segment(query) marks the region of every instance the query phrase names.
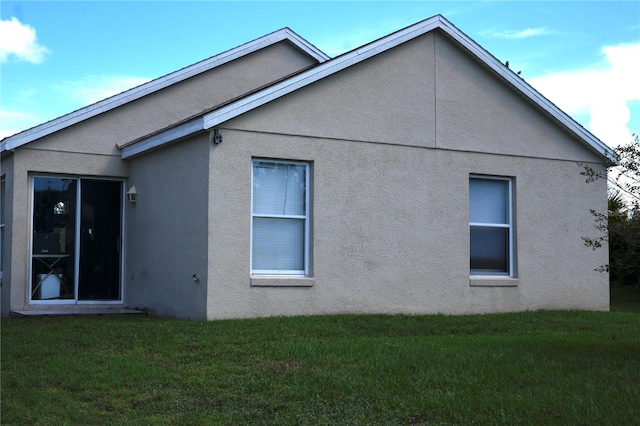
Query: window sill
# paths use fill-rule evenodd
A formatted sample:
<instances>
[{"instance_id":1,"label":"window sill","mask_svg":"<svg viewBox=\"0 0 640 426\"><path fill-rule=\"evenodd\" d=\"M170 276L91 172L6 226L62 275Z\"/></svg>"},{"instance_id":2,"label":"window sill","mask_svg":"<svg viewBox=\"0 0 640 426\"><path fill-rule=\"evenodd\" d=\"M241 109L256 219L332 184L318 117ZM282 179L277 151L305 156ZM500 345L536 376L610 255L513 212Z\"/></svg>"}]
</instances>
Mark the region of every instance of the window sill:
<instances>
[{"instance_id":1,"label":"window sill","mask_svg":"<svg viewBox=\"0 0 640 426\"><path fill-rule=\"evenodd\" d=\"M479 287L517 287L519 284L519 279L512 277L486 276L469 276L469 282L470 286Z\"/></svg>"},{"instance_id":2,"label":"window sill","mask_svg":"<svg viewBox=\"0 0 640 426\"><path fill-rule=\"evenodd\" d=\"M284 276L281 275L277 276L251 276L250 281L250 285L253 287L312 287L314 284L314 278L305 276Z\"/></svg>"}]
</instances>

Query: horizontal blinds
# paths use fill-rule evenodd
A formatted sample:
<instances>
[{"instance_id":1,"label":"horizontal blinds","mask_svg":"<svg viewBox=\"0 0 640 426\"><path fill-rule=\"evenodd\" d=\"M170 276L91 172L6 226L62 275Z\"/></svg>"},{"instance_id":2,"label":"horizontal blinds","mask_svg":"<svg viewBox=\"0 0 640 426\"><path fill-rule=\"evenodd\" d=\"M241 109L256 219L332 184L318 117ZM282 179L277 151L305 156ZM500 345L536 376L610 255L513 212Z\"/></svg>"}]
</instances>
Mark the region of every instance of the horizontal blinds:
<instances>
[{"instance_id":1,"label":"horizontal blinds","mask_svg":"<svg viewBox=\"0 0 640 426\"><path fill-rule=\"evenodd\" d=\"M470 223L479 223L505 224L509 223L508 206L509 182L506 180L470 179Z\"/></svg>"},{"instance_id":2,"label":"horizontal blinds","mask_svg":"<svg viewBox=\"0 0 640 426\"><path fill-rule=\"evenodd\" d=\"M258 162L254 164L253 197L253 213L263 215L305 215L306 166L295 164L285 164Z\"/></svg>"},{"instance_id":3,"label":"horizontal blinds","mask_svg":"<svg viewBox=\"0 0 640 426\"><path fill-rule=\"evenodd\" d=\"M252 272L257 273L286 274L304 274L306 270L306 259L305 261L307 222L307 164L261 161L253 161L252 228Z\"/></svg>"}]
</instances>

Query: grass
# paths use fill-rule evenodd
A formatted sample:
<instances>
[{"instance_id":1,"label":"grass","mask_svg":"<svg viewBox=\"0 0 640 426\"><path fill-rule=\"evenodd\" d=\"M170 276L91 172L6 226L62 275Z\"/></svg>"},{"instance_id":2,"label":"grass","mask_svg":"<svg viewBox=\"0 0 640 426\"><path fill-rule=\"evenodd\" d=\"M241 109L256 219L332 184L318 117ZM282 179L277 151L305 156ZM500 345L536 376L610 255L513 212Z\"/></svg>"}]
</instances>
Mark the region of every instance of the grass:
<instances>
[{"instance_id":1,"label":"grass","mask_svg":"<svg viewBox=\"0 0 640 426\"><path fill-rule=\"evenodd\" d=\"M3 425L240 425L334 425L555 424L637 424L640 413L640 315L620 312L530 312L476 316L333 316L199 322L121 316L14 319L2 321L2 382L1 421Z\"/></svg>"}]
</instances>

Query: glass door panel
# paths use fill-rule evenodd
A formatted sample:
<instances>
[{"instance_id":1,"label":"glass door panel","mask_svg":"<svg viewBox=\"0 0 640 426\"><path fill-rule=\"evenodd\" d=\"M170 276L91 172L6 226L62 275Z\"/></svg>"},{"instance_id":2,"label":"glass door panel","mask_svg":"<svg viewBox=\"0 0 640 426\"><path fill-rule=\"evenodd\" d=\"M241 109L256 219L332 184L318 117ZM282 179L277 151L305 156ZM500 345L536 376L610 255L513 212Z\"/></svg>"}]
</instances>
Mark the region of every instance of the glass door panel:
<instances>
[{"instance_id":1,"label":"glass door panel","mask_svg":"<svg viewBox=\"0 0 640 426\"><path fill-rule=\"evenodd\" d=\"M31 300L70 299L75 299L75 250L76 246L75 235L76 228L77 180L67 178L35 177L34 184L32 258Z\"/></svg>"},{"instance_id":2,"label":"glass door panel","mask_svg":"<svg viewBox=\"0 0 640 426\"><path fill-rule=\"evenodd\" d=\"M78 300L86 301L95 300L112 301L121 299L120 271L121 259L121 222L122 200L122 183L118 181L108 181L81 179L80 235L79 272L78 287Z\"/></svg>"},{"instance_id":3,"label":"glass door panel","mask_svg":"<svg viewBox=\"0 0 640 426\"><path fill-rule=\"evenodd\" d=\"M121 278L122 200L123 196L122 182L118 181L49 177L35 177L33 181L33 228L32 243L30 300L36 303L69 303L99 301L118 301L122 299Z\"/></svg>"}]
</instances>

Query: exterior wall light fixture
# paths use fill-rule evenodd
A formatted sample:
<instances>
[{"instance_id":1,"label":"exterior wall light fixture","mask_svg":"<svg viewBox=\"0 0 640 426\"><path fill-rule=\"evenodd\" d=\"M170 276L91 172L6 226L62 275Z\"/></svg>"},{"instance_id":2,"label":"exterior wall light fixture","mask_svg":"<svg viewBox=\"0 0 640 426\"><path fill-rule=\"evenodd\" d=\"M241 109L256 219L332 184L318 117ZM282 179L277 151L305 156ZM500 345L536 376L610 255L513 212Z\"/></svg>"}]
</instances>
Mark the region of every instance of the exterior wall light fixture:
<instances>
[{"instance_id":1,"label":"exterior wall light fixture","mask_svg":"<svg viewBox=\"0 0 640 426\"><path fill-rule=\"evenodd\" d=\"M131 203L136 203L137 199L137 190L135 185L134 185L126 192L127 198L127 200Z\"/></svg>"},{"instance_id":2,"label":"exterior wall light fixture","mask_svg":"<svg viewBox=\"0 0 640 426\"><path fill-rule=\"evenodd\" d=\"M217 128L215 128L211 134L210 132L210 141L214 142L215 144L219 144L223 142L222 134L221 134Z\"/></svg>"}]
</instances>

